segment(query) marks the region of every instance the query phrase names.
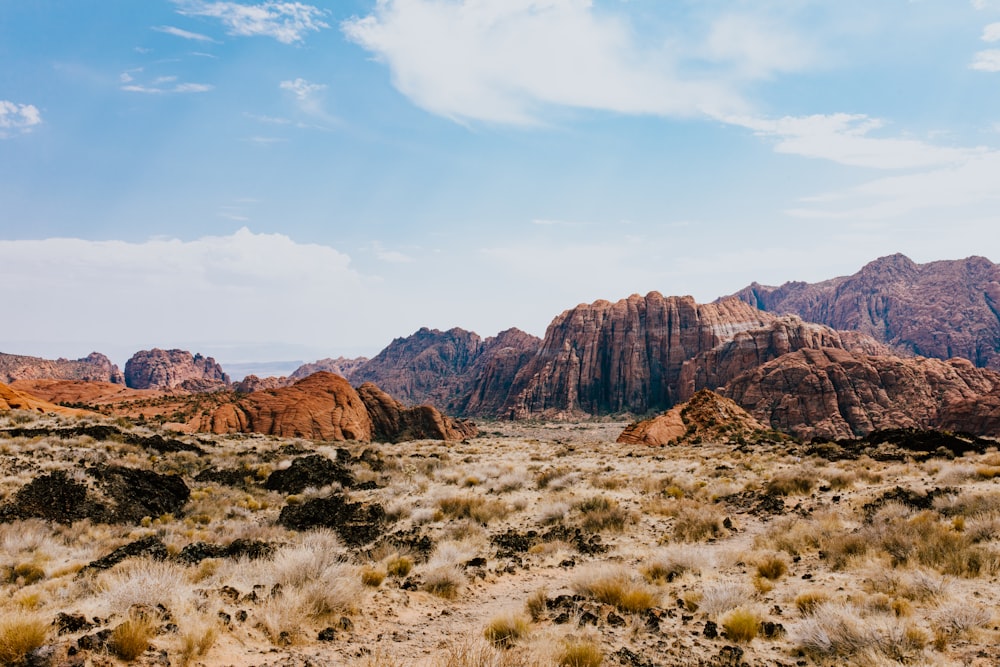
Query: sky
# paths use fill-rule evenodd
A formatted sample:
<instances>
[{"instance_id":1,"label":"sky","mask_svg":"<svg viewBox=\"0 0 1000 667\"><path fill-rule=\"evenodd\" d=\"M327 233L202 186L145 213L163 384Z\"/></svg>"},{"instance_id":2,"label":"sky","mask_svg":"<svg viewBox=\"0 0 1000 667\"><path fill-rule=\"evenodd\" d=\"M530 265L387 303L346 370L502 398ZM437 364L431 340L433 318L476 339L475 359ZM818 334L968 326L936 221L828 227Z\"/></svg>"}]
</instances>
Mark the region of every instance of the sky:
<instances>
[{"instance_id":1,"label":"sky","mask_svg":"<svg viewBox=\"0 0 1000 667\"><path fill-rule=\"evenodd\" d=\"M486 337L513 326L540 336L555 315L580 303L657 291L709 301L756 281L769 284L849 275L874 258L902 251L917 262L981 255L1000 262L1000 0L345 0L323 3L246 0L0 0L0 284L4 285L0 352L74 358L99 350L121 364L137 349L180 347L236 362L370 355L422 327L471 329Z\"/></svg>"}]
</instances>

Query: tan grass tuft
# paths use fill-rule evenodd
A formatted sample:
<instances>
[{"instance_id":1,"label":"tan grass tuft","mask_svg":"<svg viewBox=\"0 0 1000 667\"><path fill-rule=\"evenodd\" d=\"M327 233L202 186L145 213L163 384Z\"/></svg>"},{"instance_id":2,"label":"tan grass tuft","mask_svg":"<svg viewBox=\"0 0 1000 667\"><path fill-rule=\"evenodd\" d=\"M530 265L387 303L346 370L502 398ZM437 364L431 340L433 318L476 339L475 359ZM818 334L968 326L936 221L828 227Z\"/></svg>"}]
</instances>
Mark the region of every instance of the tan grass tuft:
<instances>
[{"instance_id":1,"label":"tan grass tuft","mask_svg":"<svg viewBox=\"0 0 1000 667\"><path fill-rule=\"evenodd\" d=\"M491 619L484 630L484 637L494 646L498 648L509 648L529 632L529 619L517 613L505 613Z\"/></svg>"},{"instance_id":2,"label":"tan grass tuft","mask_svg":"<svg viewBox=\"0 0 1000 667\"><path fill-rule=\"evenodd\" d=\"M47 638L49 630L48 624L39 617L34 615L4 610L0 619L0 665L16 665L22 663L27 655L44 644Z\"/></svg>"}]
</instances>

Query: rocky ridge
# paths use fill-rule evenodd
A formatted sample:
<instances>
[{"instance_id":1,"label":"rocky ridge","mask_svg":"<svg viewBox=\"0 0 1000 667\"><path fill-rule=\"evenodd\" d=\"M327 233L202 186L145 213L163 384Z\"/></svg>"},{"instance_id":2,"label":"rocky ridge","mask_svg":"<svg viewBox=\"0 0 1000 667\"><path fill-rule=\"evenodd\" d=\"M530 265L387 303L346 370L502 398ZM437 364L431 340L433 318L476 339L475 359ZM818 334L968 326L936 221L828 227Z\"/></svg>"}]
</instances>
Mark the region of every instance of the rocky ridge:
<instances>
[{"instance_id":1,"label":"rocky ridge","mask_svg":"<svg viewBox=\"0 0 1000 667\"><path fill-rule=\"evenodd\" d=\"M757 439L767 435L767 427L731 400L703 388L687 401L654 418L633 423L627 427L617 439L618 444L644 444L654 446L707 442L720 443L740 442Z\"/></svg>"},{"instance_id":2,"label":"rocky ridge","mask_svg":"<svg viewBox=\"0 0 1000 667\"><path fill-rule=\"evenodd\" d=\"M0 382L8 384L18 380L57 379L110 382L116 384L125 385L125 378L121 371L103 354L94 352L86 357L74 361L65 359L49 360L37 357L0 353Z\"/></svg>"},{"instance_id":3,"label":"rocky ridge","mask_svg":"<svg viewBox=\"0 0 1000 667\"><path fill-rule=\"evenodd\" d=\"M326 371L350 380L353 373L360 367L370 360L365 357L351 358L339 357L335 359L331 358L320 359L314 362L301 365L288 376L289 384L320 371Z\"/></svg>"},{"instance_id":4,"label":"rocky ridge","mask_svg":"<svg viewBox=\"0 0 1000 667\"><path fill-rule=\"evenodd\" d=\"M207 392L229 388L230 378L213 358L178 349L164 350L155 348L138 352L130 358L126 364L124 375L127 386L137 389L152 389L169 390L178 389L195 392Z\"/></svg>"},{"instance_id":5,"label":"rocky ridge","mask_svg":"<svg viewBox=\"0 0 1000 667\"><path fill-rule=\"evenodd\" d=\"M68 416L85 416L89 414L87 411L59 406L40 399L30 394L12 388L0 382L0 411L13 410L25 410L35 412L60 414Z\"/></svg>"},{"instance_id":6,"label":"rocky ridge","mask_svg":"<svg viewBox=\"0 0 1000 667\"><path fill-rule=\"evenodd\" d=\"M734 295L749 304L766 311L778 314L795 314L808 321L825 324L836 329L861 331L894 348L897 352L946 359L957 356L968 359L978 366L1000 370L1000 267L982 256L918 264L903 255L898 254L876 259L854 274L817 283L789 282L777 287L753 283Z\"/></svg>"}]
</instances>

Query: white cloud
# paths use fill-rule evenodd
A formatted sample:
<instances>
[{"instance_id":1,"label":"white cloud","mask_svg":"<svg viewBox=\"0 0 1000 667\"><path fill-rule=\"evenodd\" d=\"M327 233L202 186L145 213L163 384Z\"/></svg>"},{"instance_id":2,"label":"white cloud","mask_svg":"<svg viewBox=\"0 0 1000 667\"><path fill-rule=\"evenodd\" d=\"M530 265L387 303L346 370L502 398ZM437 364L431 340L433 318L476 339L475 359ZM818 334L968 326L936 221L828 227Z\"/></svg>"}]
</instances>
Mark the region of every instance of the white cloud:
<instances>
[{"instance_id":1,"label":"white cloud","mask_svg":"<svg viewBox=\"0 0 1000 667\"><path fill-rule=\"evenodd\" d=\"M156 31L189 40L205 42L211 42L218 43L214 39L206 35L189 31L172 26L159 26L152 28Z\"/></svg>"},{"instance_id":2,"label":"white cloud","mask_svg":"<svg viewBox=\"0 0 1000 667\"><path fill-rule=\"evenodd\" d=\"M957 148L941 146L910 138L871 136L873 132L882 128L885 124L882 120L859 114L838 113L773 119L731 116L722 118L725 122L753 130L757 135L775 139L774 151L784 153L829 160L846 165L882 169L901 169L927 167L962 163L985 153L982 148Z\"/></svg>"},{"instance_id":3,"label":"white cloud","mask_svg":"<svg viewBox=\"0 0 1000 667\"><path fill-rule=\"evenodd\" d=\"M280 89L290 92L295 97L296 103L300 111L322 122L324 126L340 124L340 120L325 109L320 93L328 87L324 84L316 84L301 78L283 81L279 85ZM304 124L298 122L298 127L317 127Z\"/></svg>"},{"instance_id":4,"label":"white cloud","mask_svg":"<svg viewBox=\"0 0 1000 667\"><path fill-rule=\"evenodd\" d=\"M969 67L975 70L989 72L996 72L1000 71L1000 49L989 49L980 51L976 53L973 61Z\"/></svg>"},{"instance_id":5,"label":"white cloud","mask_svg":"<svg viewBox=\"0 0 1000 667\"><path fill-rule=\"evenodd\" d=\"M813 65L817 57L813 46L789 29L754 16L730 14L716 19L711 26L704 48L704 55L708 60L727 62L745 79L769 78L774 73L800 71Z\"/></svg>"},{"instance_id":6,"label":"white cloud","mask_svg":"<svg viewBox=\"0 0 1000 667\"><path fill-rule=\"evenodd\" d=\"M317 92L326 88L325 84L317 84L311 83L301 78L297 78L294 80L288 80L280 82L280 89L292 92L299 101L304 101L310 98Z\"/></svg>"},{"instance_id":7,"label":"white cloud","mask_svg":"<svg viewBox=\"0 0 1000 667\"><path fill-rule=\"evenodd\" d=\"M516 124L535 124L543 107L550 105L625 113L688 116L738 110L743 103L729 85L706 76L686 78L679 72L679 65L663 46L642 50L626 20L594 9L590 0L381 0L371 15L346 21L340 26L348 38L373 53L389 66L395 87L420 107L447 118ZM728 59L757 52L753 70L760 71L775 58L771 52L763 52L756 41L727 51L719 43L716 56Z\"/></svg>"},{"instance_id":8,"label":"white cloud","mask_svg":"<svg viewBox=\"0 0 1000 667\"><path fill-rule=\"evenodd\" d=\"M155 77L148 83L137 82L132 73L142 72L141 67L121 74L119 79L122 84L121 89L122 91L156 95L171 94L203 93L213 90L214 86L210 84L179 82L177 76L171 75Z\"/></svg>"},{"instance_id":9,"label":"white cloud","mask_svg":"<svg viewBox=\"0 0 1000 667\"><path fill-rule=\"evenodd\" d=\"M986 42L995 42L1000 41L1000 22L987 25L984 29L981 39Z\"/></svg>"},{"instance_id":10,"label":"white cloud","mask_svg":"<svg viewBox=\"0 0 1000 667\"><path fill-rule=\"evenodd\" d=\"M36 106L29 104L20 104L0 99L0 139L7 138L15 133L27 133L42 122L41 115Z\"/></svg>"},{"instance_id":11,"label":"white cloud","mask_svg":"<svg viewBox=\"0 0 1000 667\"><path fill-rule=\"evenodd\" d=\"M213 2L202 0L173 0L180 6L179 13L190 16L202 16L215 18L221 21L229 34L237 36L267 36L287 45L303 41L306 34L330 27L321 18L328 12L314 6L298 2L284 2L272 1L251 5L225 1Z\"/></svg>"},{"instance_id":12,"label":"white cloud","mask_svg":"<svg viewBox=\"0 0 1000 667\"><path fill-rule=\"evenodd\" d=\"M381 242L375 241L372 245L375 256L381 261L389 263L402 264L415 262L414 258L399 251L386 249Z\"/></svg>"},{"instance_id":13,"label":"white cloud","mask_svg":"<svg viewBox=\"0 0 1000 667\"><path fill-rule=\"evenodd\" d=\"M8 341L62 336L70 322L75 337L110 344L118 342L160 341L223 340L230 342L278 341L320 344L333 348L371 334L365 318L345 317L345 313L366 313L368 282L351 267L350 257L328 246L298 243L281 234L256 234L244 228L229 236L209 236L190 241L159 237L138 243L59 238L40 240L0 241L0 284L31 286L5 295L5 309L32 314L30 318L6 318L3 335ZM128 315L119 316L106 309L107 304L128 305Z\"/></svg>"}]
</instances>

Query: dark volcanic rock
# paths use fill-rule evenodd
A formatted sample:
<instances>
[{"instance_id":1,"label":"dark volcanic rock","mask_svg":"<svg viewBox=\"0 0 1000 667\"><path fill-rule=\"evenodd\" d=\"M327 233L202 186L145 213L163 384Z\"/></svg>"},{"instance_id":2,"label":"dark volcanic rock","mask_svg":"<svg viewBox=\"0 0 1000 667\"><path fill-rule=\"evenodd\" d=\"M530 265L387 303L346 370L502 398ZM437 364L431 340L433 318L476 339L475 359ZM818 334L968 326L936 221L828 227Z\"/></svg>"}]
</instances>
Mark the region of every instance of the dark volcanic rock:
<instances>
[{"instance_id":1,"label":"dark volcanic rock","mask_svg":"<svg viewBox=\"0 0 1000 667\"><path fill-rule=\"evenodd\" d=\"M86 565L82 570L106 570L131 557L143 557L158 560L164 560L169 556L166 546L158 536L151 535L120 547L109 554Z\"/></svg>"},{"instance_id":2,"label":"dark volcanic rock","mask_svg":"<svg viewBox=\"0 0 1000 667\"><path fill-rule=\"evenodd\" d=\"M340 461L333 461L322 455L316 454L295 459L288 468L274 471L269 476L264 485L266 489L288 494L297 494L310 487L319 488L335 483L347 488L353 486L355 481L352 472Z\"/></svg>"},{"instance_id":3,"label":"dark volcanic rock","mask_svg":"<svg viewBox=\"0 0 1000 667\"><path fill-rule=\"evenodd\" d=\"M105 356L94 351L86 357L73 361L64 359L50 360L35 357L0 353L0 382L8 384L17 380L54 379L107 382L125 385L125 379L121 371Z\"/></svg>"},{"instance_id":4,"label":"dark volcanic rock","mask_svg":"<svg viewBox=\"0 0 1000 667\"><path fill-rule=\"evenodd\" d=\"M213 391L228 388L230 381L220 365L212 358L177 349L165 350L156 348L138 352L129 359L125 367L124 377L128 387L138 389L161 389L165 390L180 388L190 391L201 392Z\"/></svg>"},{"instance_id":5,"label":"dark volcanic rock","mask_svg":"<svg viewBox=\"0 0 1000 667\"><path fill-rule=\"evenodd\" d=\"M365 504L358 502L350 502L348 498L341 494L335 494L328 497L312 499L300 505L287 505L281 510L278 520L280 525L293 530L306 530L312 528L325 527L334 529L348 546L360 546L378 539L383 533L388 522L384 508L378 504Z\"/></svg>"},{"instance_id":6,"label":"dark volcanic rock","mask_svg":"<svg viewBox=\"0 0 1000 667\"><path fill-rule=\"evenodd\" d=\"M235 540L226 546L197 542L186 545L177 556L177 560L187 564L195 564L207 558L229 558L234 559L245 558L249 560L254 560L270 556L274 552L275 546L266 542L255 540L240 539Z\"/></svg>"},{"instance_id":7,"label":"dark volcanic rock","mask_svg":"<svg viewBox=\"0 0 1000 667\"><path fill-rule=\"evenodd\" d=\"M82 424L65 428L38 427L24 428L18 427L0 430L0 433L12 437L56 437L65 439L83 436L91 437L98 441L114 441L121 442L155 450L162 453L187 451L199 454L205 453L199 446L172 438L168 439L159 434L148 436L127 432L108 424Z\"/></svg>"},{"instance_id":8,"label":"dark volcanic rock","mask_svg":"<svg viewBox=\"0 0 1000 667\"><path fill-rule=\"evenodd\" d=\"M751 305L770 312L795 314L806 320L826 324L836 329L861 331L905 353L946 359L960 355L979 366L1000 370L1000 267L983 257L918 264L899 254L874 260L855 274L818 283L790 282L776 288L753 283L735 295Z\"/></svg>"},{"instance_id":9,"label":"dark volcanic rock","mask_svg":"<svg viewBox=\"0 0 1000 667\"><path fill-rule=\"evenodd\" d=\"M145 516L156 517L164 514L179 512L190 496L190 490L179 475L163 475L155 472L118 466L99 465L86 469L86 474L95 480L98 488L112 501L104 521L108 523L139 523Z\"/></svg>"},{"instance_id":10,"label":"dark volcanic rock","mask_svg":"<svg viewBox=\"0 0 1000 667\"><path fill-rule=\"evenodd\" d=\"M450 440L461 440L467 437L473 437L479 432L473 423L463 420L457 420L444 416L435 408L429 405L407 408L373 384L365 383L358 388L358 392L367 409L373 423L373 440L387 442L399 442L423 439Z\"/></svg>"},{"instance_id":11,"label":"dark volcanic rock","mask_svg":"<svg viewBox=\"0 0 1000 667\"><path fill-rule=\"evenodd\" d=\"M950 406L979 398L1000 386L1000 374L975 368L969 361L865 355L831 347L818 350L804 349L784 355L732 380L721 392L766 424L804 439L820 437L830 439L859 437L878 429L895 428L934 428L949 415Z\"/></svg>"},{"instance_id":12,"label":"dark volcanic rock","mask_svg":"<svg viewBox=\"0 0 1000 667\"><path fill-rule=\"evenodd\" d=\"M253 470L237 469L222 469L208 468L198 473L193 479L198 482L207 482L245 489L252 485L255 478L255 474Z\"/></svg>"},{"instance_id":13,"label":"dark volcanic rock","mask_svg":"<svg viewBox=\"0 0 1000 667\"><path fill-rule=\"evenodd\" d=\"M503 415L509 418L582 416L626 412L643 413L668 409L678 402L680 373L684 362L733 338L738 332L765 326L775 318L734 299L700 306L690 297L664 297L655 291L643 297L635 295L615 303L604 301L581 305L560 315L550 324L540 350L518 373L503 409Z\"/></svg>"},{"instance_id":14,"label":"dark volcanic rock","mask_svg":"<svg viewBox=\"0 0 1000 667\"><path fill-rule=\"evenodd\" d=\"M67 524L86 518L95 518L104 515L105 508L89 499L87 485L68 476L65 471L55 471L36 478L21 488L15 495L13 500L0 508L0 521L9 521L21 519L36 518Z\"/></svg>"}]
</instances>

